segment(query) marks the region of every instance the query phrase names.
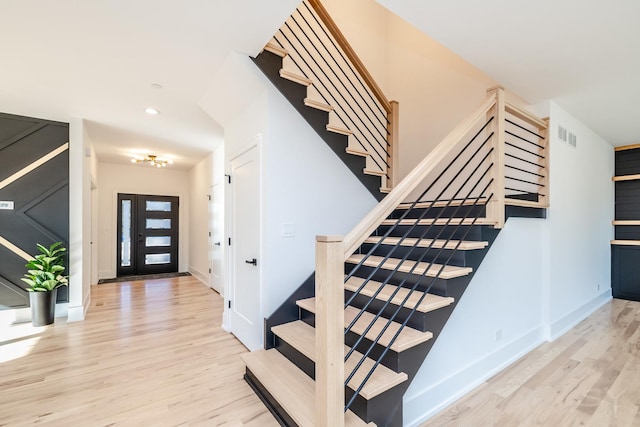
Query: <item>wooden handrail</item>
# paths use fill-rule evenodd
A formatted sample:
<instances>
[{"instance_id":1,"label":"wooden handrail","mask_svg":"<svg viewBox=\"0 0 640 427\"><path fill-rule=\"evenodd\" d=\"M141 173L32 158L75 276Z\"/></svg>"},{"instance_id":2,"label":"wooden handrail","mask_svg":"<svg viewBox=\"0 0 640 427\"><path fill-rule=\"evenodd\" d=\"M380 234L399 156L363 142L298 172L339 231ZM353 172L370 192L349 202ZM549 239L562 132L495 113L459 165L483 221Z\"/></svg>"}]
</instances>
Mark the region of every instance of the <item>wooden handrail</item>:
<instances>
[{"instance_id":1,"label":"wooden handrail","mask_svg":"<svg viewBox=\"0 0 640 427\"><path fill-rule=\"evenodd\" d=\"M383 92L355 52L346 39L334 21L319 0L309 0L309 2L338 43L353 65L357 70L383 107L387 114L391 114L392 108L390 102L386 97Z\"/></svg>"},{"instance_id":2,"label":"wooden handrail","mask_svg":"<svg viewBox=\"0 0 640 427\"><path fill-rule=\"evenodd\" d=\"M540 129L547 129L549 124L542 119L535 116L529 112L509 102L505 102L505 108L507 112L530 124L534 125Z\"/></svg>"},{"instance_id":3,"label":"wooden handrail","mask_svg":"<svg viewBox=\"0 0 640 427\"><path fill-rule=\"evenodd\" d=\"M393 189L354 229L344 237L344 260L348 259L392 211L412 193L417 186L444 160L455 155L457 148L464 143L463 137L470 132L478 121L484 118L486 114L496 103L495 94L489 96L476 111L460 124L446 137L401 181Z\"/></svg>"}]
</instances>

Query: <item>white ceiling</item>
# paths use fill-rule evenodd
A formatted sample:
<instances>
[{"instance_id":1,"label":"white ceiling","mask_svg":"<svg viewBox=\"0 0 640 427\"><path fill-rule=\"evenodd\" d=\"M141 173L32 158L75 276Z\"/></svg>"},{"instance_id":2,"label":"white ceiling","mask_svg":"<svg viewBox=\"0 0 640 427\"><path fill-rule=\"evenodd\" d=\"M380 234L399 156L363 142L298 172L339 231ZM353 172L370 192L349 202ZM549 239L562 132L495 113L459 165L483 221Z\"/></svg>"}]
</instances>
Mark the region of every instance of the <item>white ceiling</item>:
<instances>
[{"instance_id":1,"label":"white ceiling","mask_svg":"<svg viewBox=\"0 0 640 427\"><path fill-rule=\"evenodd\" d=\"M0 0L0 111L67 122L72 116L88 119L88 131L101 161L127 162L129 152L134 151L174 157L176 169L189 169L222 142L222 129L196 105L230 49L256 55L297 5L298 0L279 0L275 2L255 0L91 0ZM162 114L152 117L144 113L146 107L157 108ZM162 89L154 89L151 84L160 84Z\"/></svg>"},{"instance_id":2,"label":"white ceiling","mask_svg":"<svg viewBox=\"0 0 640 427\"><path fill-rule=\"evenodd\" d=\"M88 129L101 161L126 162L131 151L174 157L176 169L189 169L222 142L222 128L196 106L230 49L255 55L292 11L299 0L184 0L180 2L165 0L0 0L0 111L63 121L76 117L88 119ZM640 14L640 3L636 0L538 0L532 3L509 0L471 1L377 0L533 104L552 98L610 142L619 145L640 142L640 121L636 117L640 95L640 27L635 21ZM155 107L162 113L152 118L143 112L146 107ZM160 83L161 89L151 87Z\"/></svg>"},{"instance_id":3,"label":"white ceiling","mask_svg":"<svg viewBox=\"0 0 640 427\"><path fill-rule=\"evenodd\" d=\"M509 89L533 104L550 99L554 100L601 136L616 146L640 142L640 24L640 2L636 0L547 0L525 1L503 0L461 0L439 1L411 0L376 0L477 67Z\"/></svg>"}]
</instances>

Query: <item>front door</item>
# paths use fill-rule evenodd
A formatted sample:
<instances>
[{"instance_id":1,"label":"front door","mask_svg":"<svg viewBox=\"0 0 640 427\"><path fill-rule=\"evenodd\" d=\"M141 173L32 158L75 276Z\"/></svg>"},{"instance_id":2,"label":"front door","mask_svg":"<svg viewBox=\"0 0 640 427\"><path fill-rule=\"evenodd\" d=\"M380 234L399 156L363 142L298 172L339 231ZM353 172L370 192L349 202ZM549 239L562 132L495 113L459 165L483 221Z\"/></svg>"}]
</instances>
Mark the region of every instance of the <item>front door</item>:
<instances>
[{"instance_id":1,"label":"front door","mask_svg":"<svg viewBox=\"0 0 640 427\"><path fill-rule=\"evenodd\" d=\"M259 218L259 167L258 146L254 147L231 160L231 205L230 209L231 237L232 276L230 286L230 327L235 336L250 350L262 348L263 331L262 325L260 275L259 242L260 235Z\"/></svg>"},{"instance_id":2,"label":"front door","mask_svg":"<svg viewBox=\"0 0 640 427\"><path fill-rule=\"evenodd\" d=\"M118 237L117 255L118 265L117 276L154 274L178 272L178 222L179 198L170 196L158 196L127 194L118 194Z\"/></svg>"}]
</instances>

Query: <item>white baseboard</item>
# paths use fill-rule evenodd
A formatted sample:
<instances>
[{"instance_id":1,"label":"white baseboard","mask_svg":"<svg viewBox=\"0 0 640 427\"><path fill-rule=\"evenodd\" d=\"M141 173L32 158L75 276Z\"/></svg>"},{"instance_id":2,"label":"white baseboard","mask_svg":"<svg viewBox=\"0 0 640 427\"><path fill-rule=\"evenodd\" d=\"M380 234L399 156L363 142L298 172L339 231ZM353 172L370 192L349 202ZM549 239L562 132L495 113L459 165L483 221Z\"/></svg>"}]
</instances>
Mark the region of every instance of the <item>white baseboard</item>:
<instances>
[{"instance_id":1,"label":"white baseboard","mask_svg":"<svg viewBox=\"0 0 640 427\"><path fill-rule=\"evenodd\" d=\"M188 270L190 274L195 277L199 280L204 284L209 287L209 273L205 274L191 266L189 266Z\"/></svg>"},{"instance_id":2,"label":"white baseboard","mask_svg":"<svg viewBox=\"0 0 640 427\"><path fill-rule=\"evenodd\" d=\"M604 305L609 302L612 298L611 288L610 287L597 296L570 313L558 320L552 323L549 327L549 336L546 338L550 341L554 341Z\"/></svg>"},{"instance_id":3,"label":"white baseboard","mask_svg":"<svg viewBox=\"0 0 640 427\"><path fill-rule=\"evenodd\" d=\"M85 319L86 313L90 305L91 299L91 292L88 292L83 301L82 306L68 307L67 312L68 312L67 317L67 322L71 322L82 321Z\"/></svg>"},{"instance_id":4,"label":"white baseboard","mask_svg":"<svg viewBox=\"0 0 640 427\"><path fill-rule=\"evenodd\" d=\"M417 426L444 409L468 393L499 372L503 370L544 342L542 327L538 327L526 334L500 347L496 351L481 358L441 381L411 396L405 395L403 403L404 426Z\"/></svg>"}]
</instances>

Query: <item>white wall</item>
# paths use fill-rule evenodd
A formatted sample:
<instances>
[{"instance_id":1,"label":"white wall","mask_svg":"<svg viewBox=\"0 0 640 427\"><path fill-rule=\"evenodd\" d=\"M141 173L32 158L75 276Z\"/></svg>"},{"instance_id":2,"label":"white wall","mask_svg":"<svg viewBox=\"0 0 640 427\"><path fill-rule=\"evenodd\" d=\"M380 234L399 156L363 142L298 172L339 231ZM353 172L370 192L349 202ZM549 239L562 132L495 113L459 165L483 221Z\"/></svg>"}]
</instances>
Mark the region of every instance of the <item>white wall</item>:
<instances>
[{"instance_id":1,"label":"white wall","mask_svg":"<svg viewBox=\"0 0 640 427\"><path fill-rule=\"evenodd\" d=\"M189 219L189 260L188 271L208 286L210 281L209 270L209 198L210 188L213 183L213 155L209 155L189 171L189 186L190 196Z\"/></svg>"},{"instance_id":2,"label":"white wall","mask_svg":"<svg viewBox=\"0 0 640 427\"><path fill-rule=\"evenodd\" d=\"M611 179L614 175L614 151L612 146L552 101L550 106L551 166L551 189L548 228L546 233L548 252L547 290L549 302L547 336L555 339L600 304L603 299L611 297L611 284L610 241L613 237L614 201L614 184ZM577 136L576 148L559 139L557 130L558 124Z\"/></svg>"},{"instance_id":3,"label":"white wall","mask_svg":"<svg viewBox=\"0 0 640 427\"><path fill-rule=\"evenodd\" d=\"M189 260L189 208L190 204L189 193L189 173L186 171L152 168L145 165L125 165L105 163L99 163L98 180L100 184L99 197L99 216L98 220L99 228L98 244L99 264L99 278L116 278L116 255L117 193L123 193L176 196L180 197L179 220L179 271L184 272L188 270Z\"/></svg>"},{"instance_id":4,"label":"white wall","mask_svg":"<svg viewBox=\"0 0 640 427\"><path fill-rule=\"evenodd\" d=\"M93 147L83 119L77 118L70 119L69 180L70 212L69 261L69 301L67 309L68 321L74 321L83 320L90 302L91 264L92 255L91 248L91 221L92 217L91 206L91 191L92 173L95 169L94 161L92 157Z\"/></svg>"},{"instance_id":5,"label":"white wall","mask_svg":"<svg viewBox=\"0 0 640 427\"><path fill-rule=\"evenodd\" d=\"M315 236L321 234L345 234L376 204L375 200L325 143L246 56L231 54L209 92L211 96L200 103L211 116L222 124L225 130L225 154L228 172L230 160L259 133L262 140L262 156L261 249L262 259L260 263L262 282L262 316L267 317L315 270ZM295 237L284 238L280 235L284 223L295 225ZM245 87L253 87L252 92L242 96ZM242 87L235 91L234 84ZM225 289L225 296L232 295Z\"/></svg>"},{"instance_id":6,"label":"white wall","mask_svg":"<svg viewBox=\"0 0 640 427\"><path fill-rule=\"evenodd\" d=\"M416 426L464 395L547 339L555 339L611 299L609 241L612 237L614 190L612 182L614 159L613 147L555 104L550 104L550 152L551 206L546 220L510 218L491 249L404 397L405 425ZM556 138L558 123L578 136L577 150Z\"/></svg>"}]
</instances>

